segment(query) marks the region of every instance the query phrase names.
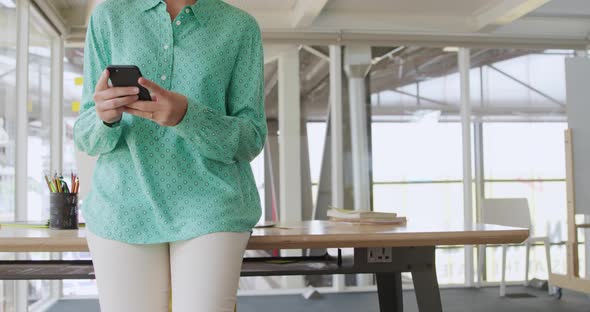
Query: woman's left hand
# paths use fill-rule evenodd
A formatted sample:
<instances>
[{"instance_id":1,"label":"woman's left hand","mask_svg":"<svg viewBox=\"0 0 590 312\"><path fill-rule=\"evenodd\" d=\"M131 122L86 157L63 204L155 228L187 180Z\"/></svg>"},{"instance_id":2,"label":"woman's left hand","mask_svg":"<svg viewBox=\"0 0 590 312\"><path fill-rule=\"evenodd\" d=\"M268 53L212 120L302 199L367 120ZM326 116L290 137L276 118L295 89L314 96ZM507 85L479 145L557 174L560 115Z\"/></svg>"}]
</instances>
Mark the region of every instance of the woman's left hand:
<instances>
[{"instance_id":1,"label":"woman's left hand","mask_svg":"<svg viewBox=\"0 0 590 312\"><path fill-rule=\"evenodd\" d=\"M175 126L182 120L186 112L188 104L188 100L184 95L167 90L161 87L154 82L142 77L137 82L149 90L152 101L137 101L124 107L124 112L141 117L152 120L162 126Z\"/></svg>"}]
</instances>

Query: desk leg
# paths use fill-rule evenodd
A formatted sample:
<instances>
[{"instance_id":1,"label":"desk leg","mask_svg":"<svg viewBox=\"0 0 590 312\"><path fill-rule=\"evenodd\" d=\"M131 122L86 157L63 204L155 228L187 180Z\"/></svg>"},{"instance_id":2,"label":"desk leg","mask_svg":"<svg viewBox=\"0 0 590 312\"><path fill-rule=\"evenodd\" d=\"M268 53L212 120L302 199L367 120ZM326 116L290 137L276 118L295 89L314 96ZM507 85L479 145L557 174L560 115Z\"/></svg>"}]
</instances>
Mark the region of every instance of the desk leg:
<instances>
[{"instance_id":1,"label":"desk leg","mask_svg":"<svg viewBox=\"0 0 590 312\"><path fill-rule=\"evenodd\" d=\"M442 307L438 283L437 281L436 272L433 267L432 270L422 271L416 271L412 272L412 277L417 301L418 307L420 312L442 312Z\"/></svg>"},{"instance_id":2,"label":"desk leg","mask_svg":"<svg viewBox=\"0 0 590 312\"><path fill-rule=\"evenodd\" d=\"M403 301L402 292L401 273L397 272L398 273L376 273L376 277L380 310L380 312L403 312Z\"/></svg>"}]
</instances>

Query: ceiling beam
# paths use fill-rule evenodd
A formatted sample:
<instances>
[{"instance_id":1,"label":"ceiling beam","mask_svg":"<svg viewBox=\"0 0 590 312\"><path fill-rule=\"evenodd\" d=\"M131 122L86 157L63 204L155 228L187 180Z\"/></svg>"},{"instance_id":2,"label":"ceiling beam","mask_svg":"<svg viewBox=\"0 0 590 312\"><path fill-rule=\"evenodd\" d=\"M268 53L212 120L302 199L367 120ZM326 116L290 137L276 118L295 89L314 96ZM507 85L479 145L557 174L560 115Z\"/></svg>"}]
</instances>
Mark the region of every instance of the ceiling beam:
<instances>
[{"instance_id":1,"label":"ceiling beam","mask_svg":"<svg viewBox=\"0 0 590 312\"><path fill-rule=\"evenodd\" d=\"M445 34L433 33L372 32L368 31L328 31L310 30L306 31L280 30L267 29L263 31L262 36L265 44L292 44L325 45L335 44L339 45L360 44L365 44L373 46L421 46L434 47L457 46L491 48L514 48L537 49L585 49L588 44L588 38L569 37L561 34L548 36L535 36L502 34L464 33L449 33Z\"/></svg>"},{"instance_id":2,"label":"ceiling beam","mask_svg":"<svg viewBox=\"0 0 590 312\"><path fill-rule=\"evenodd\" d=\"M507 33L489 34L478 33L474 34L464 34L460 33L443 35L434 33L409 34L399 33L344 32L340 31L307 31L263 30L262 35L265 46L265 64L273 60L276 56L273 48L267 49L266 45L303 44L310 45L331 45L366 44L374 46L396 46L400 45L411 46L423 46L434 47L457 46L489 48L512 48L535 49L572 49L581 50L589 48L589 38L574 38L565 36L560 33L545 35L527 36L526 34L512 35ZM66 48L84 47L85 32L80 29L65 36Z\"/></svg>"},{"instance_id":3,"label":"ceiling beam","mask_svg":"<svg viewBox=\"0 0 590 312\"><path fill-rule=\"evenodd\" d=\"M320 14L328 2L328 0L298 0L294 7L292 15L292 28L303 28L311 26L312 24Z\"/></svg>"},{"instance_id":4,"label":"ceiling beam","mask_svg":"<svg viewBox=\"0 0 590 312\"><path fill-rule=\"evenodd\" d=\"M492 4L475 13L473 20L473 28L471 31L489 32L498 28L499 26L509 24L518 19L531 12L550 1L551 0L499 0L491 2Z\"/></svg>"},{"instance_id":5,"label":"ceiling beam","mask_svg":"<svg viewBox=\"0 0 590 312\"><path fill-rule=\"evenodd\" d=\"M64 35L69 32L69 28L66 24L64 20L56 8L52 5L50 1L34 0L34 4L38 7L42 14L46 16L50 23L56 30L60 35Z\"/></svg>"}]
</instances>

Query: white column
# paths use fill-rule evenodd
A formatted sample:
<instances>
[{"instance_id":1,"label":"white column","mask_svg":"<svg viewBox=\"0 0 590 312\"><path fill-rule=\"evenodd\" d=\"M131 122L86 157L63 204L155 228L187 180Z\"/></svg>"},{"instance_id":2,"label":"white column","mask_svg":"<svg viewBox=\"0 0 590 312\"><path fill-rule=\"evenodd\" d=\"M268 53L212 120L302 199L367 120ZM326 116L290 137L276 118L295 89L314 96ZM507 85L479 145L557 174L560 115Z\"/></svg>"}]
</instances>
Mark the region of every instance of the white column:
<instances>
[{"instance_id":1,"label":"white column","mask_svg":"<svg viewBox=\"0 0 590 312\"><path fill-rule=\"evenodd\" d=\"M63 160L63 68L64 46L63 38L60 36L53 36L51 42L51 71L50 75L51 79L50 86L51 95L50 112L51 117L50 134L50 172L62 172ZM50 282L50 298L57 299L61 298L63 284L61 280L55 280ZM49 256L54 260L60 260L63 254L59 252L54 252Z\"/></svg>"},{"instance_id":2,"label":"white column","mask_svg":"<svg viewBox=\"0 0 590 312\"><path fill-rule=\"evenodd\" d=\"M280 53L278 59L278 109L279 131L278 139L279 143L279 169L280 173L279 184L280 193L279 210L279 220L283 223L298 222L302 220L301 160L300 113L300 89L299 66L299 49L294 45ZM304 288L303 279L299 276L285 276L282 281L285 288ZM284 250L280 253L285 256L301 256L300 250Z\"/></svg>"},{"instance_id":3,"label":"white column","mask_svg":"<svg viewBox=\"0 0 590 312\"><path fill-rule=\"evenodd\" d=\"M343 208L343 156L343 134L342 105L342 59L341 46L332 45L329 47L330 51L330 117L331 127L330 131L331 137L331 158L332 202L333 206Z\"/></svg>"},{"instance_id":4,"label":"white column","mask_svg":"<svg viewBox=\"0 0 590 312\"><path fill-rule=\"evenodd\" d=\"M51 79L50 86L51 97L50 108L51 119L50 134L50 153L51 161L50 172L61 172L63 163L63 89L63 67L64 45L62 38L59 35L51 39L51 71L50 75Z\"/></svg>"},{"instance_id":5,"label":"white column","mask_svg":"<svg viewBox=\"0 0 590 312\"><path fill-rule=\"evenodd\" d=\"M332 206L342 208L344 199L343 178L343 130L342 107L342 47L338 45L330 45L330 110L331 158ZM337 290L343 290L345 287L345 275L333 275L333 287Z\"/></svg>"},{"instance_id":6,"label":"white column","mask_svg":"<svg viewBox=\"0 0 590 312\"><path fill-rule=\"evenodd\" d=\"M475 203L476 209L476 217L475 222L481 222L481 205L482 201L485 197L485 188L483 145L483 124L480 117L476 117L473 123L474 127L474 160L475 170L474 174L475 178L475 189L476 199ZM477 272L477 287L481 286L483 276L483 272L478 271L481 265L480 261L485 264L485 247L479 249L483 256L478 255L476 264ZM487 268L483 267L483 271Z\"/></svg>"},{"instance_id":7,"label":"white column","mask_svg":"<svg viewBox=\"0 0 590 312\"><path fill-rule=\"evenodd\" d=\"M27 110L28 104L28 57L29 35L29 16L30 0L17 0L16 5L17 22L16 25L17 36L16 57L16 128L15 193L15 220L24 222L27 218L27 192L28 186L27 182L28 178L27 165L28 157L27 153L28 135L28 114ZM15 312L26 312L28 309L28 281L16 281L15 298ZM26 259L26 253L16 253L17 260L22 260Z\"/></svg>"},{"instance_id":8,"label":"white column","mask_svg":"<svg viewBox=\"0 0 590 312\"><path fill-rule=\"evenodd\" d=\"M345 47L344 68L348 78L351 136L351 146L353 170L353 183L354 205L354 210L370 210L370 188L368 138L367 110L366 94L365 77L371 65L371 51L370 46L364 45L351 45ZM368 274L357 274L357 286L366 286L371 284L373 276Z\"/></svg>"},{"instance_id":9,"label":"white column","mask_svg":"<svg viewBox=\"0 0 590 312\"><path fill-rule=\"evenodd\" d=\"M28 118L28 114L27 110L28 104L28 56L29 34L28 30L29 22L29 0L19 0L16 5L17 19L17 39L16 62L16 141L15 196L15 217L17 221L25 221L27 216L27 178L28 174L27 169Z\"/></svg>"},{"instance_id":10,"label":"white column","mask_svg":"<svg viewBox=\"0 0 590 312\"><path fill-rule=\"evenodd\" d=\"M371 61L371 52L369 46L359 45L353 45L345 47L345 71L348 77L349 101L350 107L351 139L353 170L353 178L354 210L370 210L370 203L369 163L367 121L365 77L370 67Z\"/></svg>"},{"instance_id":11,"label":"white column","mask_svg":"<svg viewBox=\"0 0 590 312\"><path fill-rule=\"evenodd\" d=\"M469 73L470 67L470 52L468 48L461 47L458 52L458 60L460 79L460 86L461 92L460 96L461 108L462 137L463 155L463 182L464 204L464 226L468 228L473 225L472 190L471 150L471 110ZM473 246L469 245L465 247L465 281L468 286L473 286Z\"/></svg>"},{"instance_id":12,"label":"white column","mask_svg":"<svg viewBox=\"0 0 590 312\"><path fill-rule=\"evenodd\" d=\"M301 171L300 152L301 148L300 129L300 95L299 66L299 56L297 47L293 45L293 48L281 53L278 59L278 108L279 130L279 154L280 182L280 218L281 222L294 222L301 221Z\"/></svg>"}]
</instances>

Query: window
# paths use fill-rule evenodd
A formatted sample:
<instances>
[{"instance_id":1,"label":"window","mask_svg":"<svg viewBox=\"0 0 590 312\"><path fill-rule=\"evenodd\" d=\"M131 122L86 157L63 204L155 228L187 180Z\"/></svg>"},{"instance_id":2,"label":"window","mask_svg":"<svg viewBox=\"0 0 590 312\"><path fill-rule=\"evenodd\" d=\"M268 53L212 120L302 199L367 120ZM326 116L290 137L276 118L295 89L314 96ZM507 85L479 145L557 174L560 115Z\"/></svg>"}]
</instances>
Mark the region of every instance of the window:
<instances>
[{"instance_id":1,"label":"window","mask_svg":"<svg viewBox=\"0 0 590 312\"><path fill-rule=\"evenodd\" d=\"M0 220L7 221L14 219L15 199L15 163L16 107L16 32L12 31L4 32L3 38L0 42ZM0 4L0 13L8 23L16 24L16 11L14 5L8 6Z\"/></svg>"},{"instance_id":2,"label":"window","mask_svg":"<svg viewBox=\"0 0 590 312\"><path fill-rule=\"evenodd\" d=\"M457 123L437 123L431 124L382 122L372 124L373 138L374 211L396 212L406 216L409 222L420 222L428 215L428 222L456 225L463 225L462 149L461 144L461 125ZM439 248L436 253L438 278L441 284L464 282L464 253L462 248Z\"/></svg>"},{"instance_id":3,"label":"window","mask_svg":"<svg viewBox=\"0 0 590 312\"><path fill-rule=\"evenodd\" d=\"M532 225L531 236L549 236L551 242L560 242L566 240L566 208L564 131L568 126L564 123L486 123L483 130L484 140L485 194L487 198L506 198L523 197L528 199ZM507 280L524 280L524 247L509 248L507 259ZM544 249L543 245L531 249L530 276L547 280ZM501 248L488 248L486 257L487 263L487 281L500 281ZM565 271L565 261L560 261L558 255L566 250L561 246L553 246L552 251L553 269L557 271Z\"/></svg>"},{"instance_id":4,"label":"window","mask_svg":"<svg viewBox=\"0 0 590 312\"><path fill-rule=\"evenodd\" d=\"M44 178L44 173L49 173L50 167L50 123L51 117L50 113L51 51L51 37L43 27L35 14L31 14L29 29L29 88L27 106L29 124L28 125L28 161L27 165L28 177L28 194L27 203L28 209L27 216L28 220L48 220L49 214L48 188Z\"/></svg>"},{"instance_id":5,"label":"window","mask_svg":"<svg viewBox=\"0 0 590 312\"><path fill-rule=\"evenodd\" d=\"M450 225L463 225L462 147L461 124L457 122L459 113L460 83L457 68L457 54L446 52L439 48L419 47L403 47L390 50L398 52L371 67L372 138L373 196L375 211L396 212L406 216L409 222L421 222L427 215L429 221ZM462 245L448 248L436 248L437 274L441 284L460 284L465 282L464 251Z\"/></svg>"}]
</instances>

